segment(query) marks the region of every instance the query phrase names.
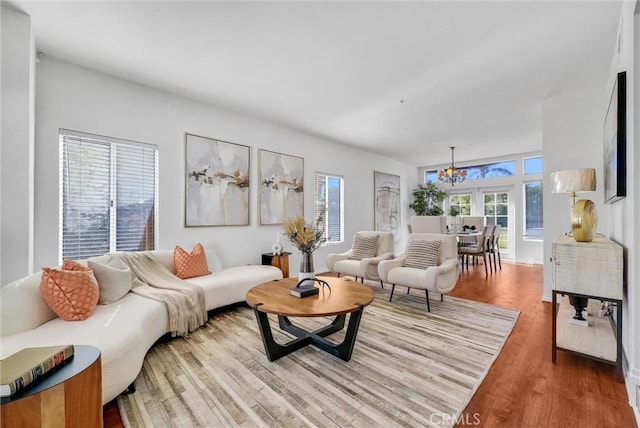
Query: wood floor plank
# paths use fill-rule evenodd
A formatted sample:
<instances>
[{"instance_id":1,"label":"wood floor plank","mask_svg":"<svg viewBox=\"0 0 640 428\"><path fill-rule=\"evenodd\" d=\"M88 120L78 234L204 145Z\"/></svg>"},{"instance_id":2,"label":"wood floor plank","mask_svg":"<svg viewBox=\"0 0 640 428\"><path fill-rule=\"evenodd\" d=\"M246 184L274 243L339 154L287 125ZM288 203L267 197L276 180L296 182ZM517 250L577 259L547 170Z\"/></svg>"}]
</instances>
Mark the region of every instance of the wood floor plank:
<instances>
[{"instance_id":1,"label":"wood floor plank","mask_svg":"<svg viewBox=\"0 0 640 428\"><path fill-rule=\"evenodd\" d=\"M491 427L513 426L524 427L600 427L604 426L635 427L635 419L623 384L616 381L615 367L562 352L558 352L558 365L553 365L551 361L551 304L541 301L543 267L503 263L503 268L485 279L483 266L476 266L464 271L456 287L449 295L520 310L520 316L512 333L488 374L462 415L467 423L459 423L460 427L467 426L477 417L480 426ZM123 427L115 400L104 407L104 427L109 428Z\"/></svg>"}]
</instances>

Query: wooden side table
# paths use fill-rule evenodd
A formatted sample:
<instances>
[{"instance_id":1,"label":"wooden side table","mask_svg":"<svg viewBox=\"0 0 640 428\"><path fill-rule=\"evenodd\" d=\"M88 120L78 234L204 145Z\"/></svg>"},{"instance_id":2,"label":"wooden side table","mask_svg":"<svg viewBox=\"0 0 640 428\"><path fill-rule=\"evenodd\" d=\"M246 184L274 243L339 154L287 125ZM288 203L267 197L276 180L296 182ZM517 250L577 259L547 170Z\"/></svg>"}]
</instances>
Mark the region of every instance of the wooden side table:
<instances>
[{"instance_id":1,"label":"wooden side table","mask_svg":"<svg viewBox=\"0 0 640 428\"><path fill-rule=\"evenodd\" d=\"M46 377L40 382L11 397L2 397L0 411L0 426L5 427L99 427L103 427L102 398L101 355L97 347L83 345L74 345L74 357L62 367Z\"/></svg>"},{"instance_id":2,"label":"wooden side table","mask_svg":"<svg viewBox=\"0 0 640 428\"><path fill-rule=\"evenodd\" d=\"M279 256L272 253L262 253L262 265L271 265L279 268L283 273L283 278L289 278L289 258L290 252L282 252Z\"/></svg>"}]
</instances>

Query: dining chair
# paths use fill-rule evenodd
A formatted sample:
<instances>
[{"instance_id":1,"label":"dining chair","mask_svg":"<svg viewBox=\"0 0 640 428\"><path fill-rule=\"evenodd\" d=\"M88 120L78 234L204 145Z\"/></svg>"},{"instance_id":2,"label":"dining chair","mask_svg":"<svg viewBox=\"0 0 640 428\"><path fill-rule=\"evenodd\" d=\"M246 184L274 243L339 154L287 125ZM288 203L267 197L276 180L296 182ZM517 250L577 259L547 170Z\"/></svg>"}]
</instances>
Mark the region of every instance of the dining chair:
<instances>
[{"instance_id":1,"label":"dining chair","mask_svg":"<svg viewBox=\"0 0 640 428\"><path fill-rule=\"evenodd\" d=\"M494 271L497 272L498 265L501 271L501 268L500 243L499 245L501 226L499 225L495 225L492 233L492 237L490 245L490 259L493 255L493 261ZM496 256L499 264L496 265Z\"/></svg>"},{"instance_id":2,"label":"dining chair","mask_svg":"<svg viewBox=\"0 0 640 428\"><path fill-rule=\"evenodd\" d=\"M461 257L461 263L464 270L465 264L468 270L469 255L476 258L482 256L485 270L485 275L488 276L489 269L490 265L487 261L487 257L490 239L494 226L483 226L481 233L477 237L478 242L476 245L462 246L458 248L458 252Z\"/></svg>"},{"instance_id":3,"label":"dining chair","mask_svg":"<svg viewBox=\"0 0 640 428\"><path fill-rule=\"evenodd\" d=\"M461 220L461 224L463 228L468 227L471 232L480 231L485 224L486 221L484 216L460 216ZM460 246L476 245L478 241L477 242L476 236L458 236L459 247Z\"/></svg>"}]
</instances>

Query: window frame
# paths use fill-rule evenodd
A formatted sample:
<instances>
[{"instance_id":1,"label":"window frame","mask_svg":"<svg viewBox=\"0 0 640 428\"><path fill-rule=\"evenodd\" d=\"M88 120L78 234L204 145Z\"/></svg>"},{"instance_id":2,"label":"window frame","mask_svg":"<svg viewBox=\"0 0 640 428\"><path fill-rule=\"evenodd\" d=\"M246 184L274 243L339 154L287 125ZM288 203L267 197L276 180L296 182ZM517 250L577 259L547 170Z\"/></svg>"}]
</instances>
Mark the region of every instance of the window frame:
<instances>
[{"instance_id":1,"label":"window frame","mask_svg":"<svg viewBox=\"0 0 640 428\"><path fill-rule=\"evenodd\" d=\"M159 168L159 149L157 145L143 143L106 136L87 133L60 128L58 136L59 144L59 218L58 227L59 231L58 252L58 257L60 264L64 258L83 259L104 254L82 253L69 251L65 255L65 229L65 183L69 184L64 177L68 170L65 164L65 155L69 151L67 139L74 140L78 146L85 144L89 147L93 144L106 147L109 152L108 160L103 167L108 163L108 228L108 252L123 251L118 245L123 245L125 236L118 234L118 213L123 207L118 205L119 197L117 186L120 179L126 182L136 175L127 173L127 167L131 166L130 162L137 162L148 168L152 163L153 167L153 198L148 218L153 218L152 231L148 232L146 227L144 233L148 233L147 242L152 241L146 245L144 250L152 250L156 248L158 242ZM138 147L143 150L142 155L139 159L134 156L126 156L119 158L126 163L118 165L118 149L123 153ZM86 173L80 169L79 174Z\"/></svg>"},{"instance_id":2,"label":"window frame","mask_svg":"<svg viewBox=\"0 0 640 428\"><path fill-rule=\"evenodd\" d=\"M322 246L338 245L344 242L344 177L341 175L316 171L314 175L314 221L318 219L322 213L324 215L322 224L324 236L326 239ZM329 230L331 230L331 224L327 225L330 200L330 191L329 180L331 179L335 179L339 180L339 214L340 218L339 233L340 235L338 240L329 240ZM325 193L324 202L318 198L319 177L324 177L325 184Z\"/></svg>"},{"instance_id":3,"label":"window frame","mask_svg":"<svg viewBox=\"0 0 640 428\"><path fill-rule=\"evenodd\" d=\"M528 180L522 182L522 201L523 199L522 208L522 239L526 241L543 241L544 237L544 217L545 216L541 215L541 219L542 225L540 235L533 235L527 234L527 193L526 189L528 184L535 183L540 183L541 191L541 203L544 204L544 199L542 196L544 192L544 181L541 177L540 179L536 179ZM543 204L541 210L541 214L543 214Z\"/></svg>"}]
</instances>

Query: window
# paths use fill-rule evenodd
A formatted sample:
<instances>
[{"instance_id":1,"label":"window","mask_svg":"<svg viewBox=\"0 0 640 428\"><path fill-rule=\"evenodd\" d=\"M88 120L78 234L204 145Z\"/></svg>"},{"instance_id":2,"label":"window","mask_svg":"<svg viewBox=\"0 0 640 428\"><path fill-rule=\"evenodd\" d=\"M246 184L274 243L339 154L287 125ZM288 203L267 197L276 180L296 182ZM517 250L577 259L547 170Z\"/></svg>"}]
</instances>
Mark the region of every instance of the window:
<instances>
[{"instance_id":1,"label":"window","mask_svg":"<svg viewBox=\"0 0 640 428\"><path fill-rule=\"evenodd\" d=\"M478 179L512 176L515 174L515 169L516 161L504 161L502 162L464 167L462 169L467 170L467 180Z\"/></svg>"},{"instance_id":2,"label":"window","mask_svg":"<svg viewBox=\"0 0 640 428\"><path fill-rule=\"evenodd\" d=\"M449 208L455 208L458 214L467 216L471 214L471 194L467 193L468 194L454 194L449 196Z\"/></svg>"},{"instance_id":3,"label":"window","mask_svg":"<svg viewBox=\"0 0 640 428\"><path fill-rule=\"evenodd\" d=\"M431 182L432 183L438 183L439 179L438 175L438 171L434 171L425 171L425 177L424 182L427 183Z\"/></svg>"},{"instance_id":4,"label":"window","mask_svg":"<svg viewBox=\"0 0 640 428\"><path fill-rule=\"evenodd\" d=\"M534 181L524 183L524 198L525 202L524 217L524 222L525 226L524 231L524 237L532 239L543 239L543 181Z\"/></svg>"},{"instance_id":5,"label":"window","mask_svg":"<svg viewBox=\"0 0 640 428\"><path fill-rule=\"evenodd\" d=\"M155 247L158 153L157 146L149 145L60 129L60 258L65 259L82 259L114 251L136 251L151 250Z\"/></svg>"},{"instance_id":6,"label":"window","mask_svg":"<svg viewBox=\"0 0 640 428\"><path fill-rule=\"evenodd\" d=\"M543 174L543 159L540 155L539 157L524 158L524 174Z\"/></svg>"},{"instance_id":7,"label":"window","mask_svg":"<svg viewBox=\"0 0 640 428\"><path fill-rule=\"evenodd\" d=\"M337 243L343 241L343 178L338 176L316 173L315 178L315 206L314 219L321 218L327 243Z\"/></svg>"},{"instance_id":8,"label":"window","mask_svg":"<svg viewBox=\"0 0 640 428\"><path fill-rule=\"evenodd\" d=\"M486 225L493 225L497 224L501 226L501 230L499 242L501 250L508 250L509 204L509 192L485 192L483 195L484 215L486 216Z\"/></svg>"}]
</instances>

